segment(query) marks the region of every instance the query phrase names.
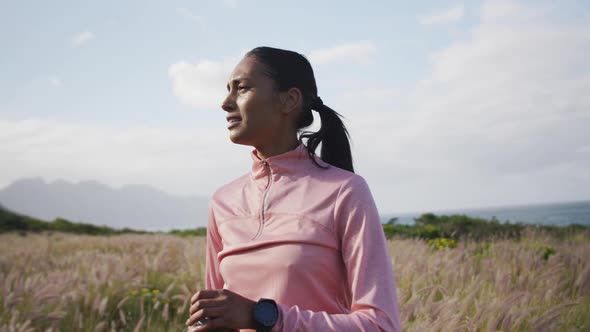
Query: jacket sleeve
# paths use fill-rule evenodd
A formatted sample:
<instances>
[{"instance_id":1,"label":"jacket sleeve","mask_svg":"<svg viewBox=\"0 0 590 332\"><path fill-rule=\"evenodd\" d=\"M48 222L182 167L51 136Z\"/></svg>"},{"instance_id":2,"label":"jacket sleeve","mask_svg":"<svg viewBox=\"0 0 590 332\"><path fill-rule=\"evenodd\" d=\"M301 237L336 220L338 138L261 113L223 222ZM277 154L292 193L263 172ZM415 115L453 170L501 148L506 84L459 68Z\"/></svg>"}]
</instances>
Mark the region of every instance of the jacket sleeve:
<instances>
[{"instance_id":1,"label":"jacket sleeve","mask_svg":"<svg viewBox=\"0 0 590 332\"><path fill-rule=\"evenodd\" d=\"M337 231L341 241L341 254L346 267L346 277L351 303L350 314L332 314L302 310L297 306L290 306L279 304L279 320L273 331L401 331L395 279L390 255L376 206L366 181L361 176L355 175L351 180L341 187L335 207L334 217Z\"/></svg>"},{"instance_id":2,"label":"jacket sleeve","mask_svg":"<svg viewBox=\"0 0 590 332\"><path fill-rule=\"evenodd\" d=\"M206 240L206 274L205 285L206 289L222 289L224 285L224 281L220 273L218 255L222 248L221 238L218 232L212 207L212 203L210 201L208 211L208 220Z\"/></svg>"},{"instance_id":3,"label":"jacket sleeve","mask_svg":"<svg viewBox=\"0 0 590 332\"><path fill-rule=\"evenodd\" d=\"M212 207L212 202L210 202L208 209L208 220L206 238L206 256L205 289L222 289L224 285L224 281L219 270L219 262L217 256L222 247L222 243L217 228ZM189 326L186 332L194 332L197 328L193 326Z\"/></svg>"}]
</instances>

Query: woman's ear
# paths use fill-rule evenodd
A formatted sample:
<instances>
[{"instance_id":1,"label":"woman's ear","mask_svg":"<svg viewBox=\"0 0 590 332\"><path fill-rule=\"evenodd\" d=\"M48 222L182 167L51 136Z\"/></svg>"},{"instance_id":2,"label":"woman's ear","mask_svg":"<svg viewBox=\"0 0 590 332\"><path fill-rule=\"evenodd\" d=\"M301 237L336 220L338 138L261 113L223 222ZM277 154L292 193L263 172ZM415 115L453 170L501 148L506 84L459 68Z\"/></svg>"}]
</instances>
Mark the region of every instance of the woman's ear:
<instances>
[{"instance_id":1,"label":"woman's ear","mask_svg":"<svg viewBox=\"0 0 590 332\"><path fill-rule=\"evenodd\" d=\"M291 88L282 93L282 102L283 106L281 112L285 114L289 114L296 111L302 107L303 97L300 88Z\"/></svg>"}]
</instances>

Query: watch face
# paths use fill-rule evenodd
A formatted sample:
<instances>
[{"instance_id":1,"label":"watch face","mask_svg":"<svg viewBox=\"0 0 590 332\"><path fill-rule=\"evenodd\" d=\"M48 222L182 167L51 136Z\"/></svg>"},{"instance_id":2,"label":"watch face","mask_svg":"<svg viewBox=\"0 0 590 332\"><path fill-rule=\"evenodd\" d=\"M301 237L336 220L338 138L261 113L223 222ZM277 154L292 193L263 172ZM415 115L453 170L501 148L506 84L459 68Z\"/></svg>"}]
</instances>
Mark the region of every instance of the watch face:
<instances>
[{"instance_id":1,"label":"watch face","mask_svg":"<svg viewBox=\"0 0 590 332\"><path fill-rule=\"evenodd\" d=\"M258 303L255 310L255 319L260 323L265 326L272 326L275 324L278 317L277 307L272 303L263 301Z\"/></svg>"}]
</instances>

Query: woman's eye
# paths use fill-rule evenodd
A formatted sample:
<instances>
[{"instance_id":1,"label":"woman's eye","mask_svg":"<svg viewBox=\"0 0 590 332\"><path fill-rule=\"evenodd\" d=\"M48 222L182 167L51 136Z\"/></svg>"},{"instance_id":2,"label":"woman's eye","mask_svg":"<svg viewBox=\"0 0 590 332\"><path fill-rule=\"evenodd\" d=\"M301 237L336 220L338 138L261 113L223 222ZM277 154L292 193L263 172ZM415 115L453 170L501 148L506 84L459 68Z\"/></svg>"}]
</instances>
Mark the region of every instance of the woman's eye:
<instances>
[{"instance_id":1,"label":"woman's eye","mask_svg":"<svg viewBox=\"0 0 590 332\"><path fill-rule=\"evenodd\" d=\"M239 85L238 90L241 91L248 89L248 87L246 86L240 86Z\"/></svg>"}]
</instances>

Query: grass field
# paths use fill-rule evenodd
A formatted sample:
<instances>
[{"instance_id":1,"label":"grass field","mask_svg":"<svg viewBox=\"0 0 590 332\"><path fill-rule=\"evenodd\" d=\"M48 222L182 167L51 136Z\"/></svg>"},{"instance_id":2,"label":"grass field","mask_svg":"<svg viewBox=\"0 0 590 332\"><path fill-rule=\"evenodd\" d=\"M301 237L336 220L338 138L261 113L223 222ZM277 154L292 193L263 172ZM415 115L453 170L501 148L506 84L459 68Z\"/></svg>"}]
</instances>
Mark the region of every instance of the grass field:
<instances>
[{"instance_id":1,"label":"grass field","mask_svg":"<svg viewBox=\"0 0 590 332\"><path fill-rule=\"evenodd\" d=\"M205 237L181 237L163 234L141 235L91 236L54 233L18 235L13 233L0 235L0 331L181 331L188 316L188 302L191 295L203 286ZM590 331L590 241L585 234L564 241L528 233L519 240L500 240L489 242L459 242L455 248L438 248L422 240L394 239L389 242L397 281L402 324L405 331Z\"/></svg>"}]
</instances>

